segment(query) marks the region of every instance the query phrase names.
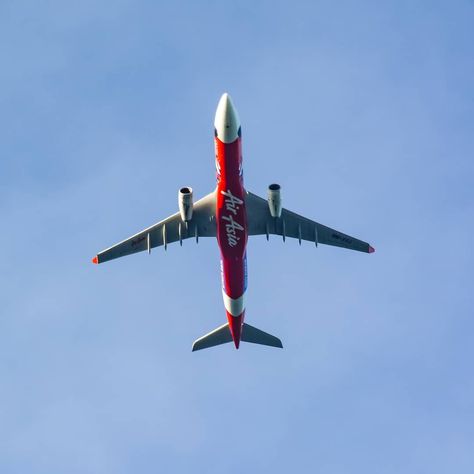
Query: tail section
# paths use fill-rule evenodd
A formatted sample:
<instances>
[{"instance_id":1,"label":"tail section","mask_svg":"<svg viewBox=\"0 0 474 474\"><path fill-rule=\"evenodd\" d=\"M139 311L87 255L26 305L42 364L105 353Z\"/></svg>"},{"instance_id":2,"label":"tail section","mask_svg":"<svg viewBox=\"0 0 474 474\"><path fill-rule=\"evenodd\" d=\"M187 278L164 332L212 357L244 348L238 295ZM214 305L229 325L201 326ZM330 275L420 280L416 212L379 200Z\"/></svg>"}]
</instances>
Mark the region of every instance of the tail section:
<instances>
[{"instance_id":1,"label":"tail section","mask_svg":"<svg viewBox=\"0 0 474 474\"><path fill-rule=\"evenodd\" d=\"M244 322L242 331L241 340L246 342L280 348L283 348L282 341L278 338L252 326Z\"/></svg>"},{"instance_id":2,"label":"tail section","mask_svg":"<svg viewBox=\"0 0 474 474\"><path fill-rule=\"evenodd\" d=\"M195 351L227 343L233 341L232 336L229 327L228 322L209 333L196 340L193 344L192 351Z\"/></svg>"},{"instance_id":3,"label":"tail section","mask_svg":"<svg viewBox=\"0 0 474 474\"><path fill-rule=\"evenodd\" d=\"M228 322L209 333L196 340L193 344L192 351L195 351L231 342L233 339ZM244 323L242 328L241 341L274 347L282 348L283 346L280 339L256 328L248 324Z\"/></svg>"}]
</instances>

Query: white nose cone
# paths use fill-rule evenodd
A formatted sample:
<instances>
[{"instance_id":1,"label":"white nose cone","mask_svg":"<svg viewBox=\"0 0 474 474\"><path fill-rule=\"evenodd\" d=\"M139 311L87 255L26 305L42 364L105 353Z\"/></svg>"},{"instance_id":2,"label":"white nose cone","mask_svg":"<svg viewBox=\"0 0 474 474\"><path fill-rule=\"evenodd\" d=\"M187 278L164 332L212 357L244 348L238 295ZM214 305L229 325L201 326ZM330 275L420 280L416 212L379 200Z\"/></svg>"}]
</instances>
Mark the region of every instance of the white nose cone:
<instances>
[{"instance_id":1,"label":"white nose cone","mask_svg":"<svg viewBox=\"0 0 474 474\"><path fill-rule=\"evenodd\" d=\"M214 126L215 126L216 136L224 143L232 143L239 137L240 121L237 112L232 102L230 95L224 92L219 102L216 112Z\"/></svg>"}]
</instances>

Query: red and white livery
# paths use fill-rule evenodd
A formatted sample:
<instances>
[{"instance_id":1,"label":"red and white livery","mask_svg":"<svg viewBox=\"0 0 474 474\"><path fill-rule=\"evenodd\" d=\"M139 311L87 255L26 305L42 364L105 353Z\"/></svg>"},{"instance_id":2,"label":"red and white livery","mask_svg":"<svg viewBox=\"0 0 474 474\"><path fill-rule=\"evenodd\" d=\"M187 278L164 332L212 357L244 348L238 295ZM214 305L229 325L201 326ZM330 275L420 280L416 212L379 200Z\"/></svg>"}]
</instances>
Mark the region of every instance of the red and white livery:
<instances>
[{"instance_id":1,"label":"red and white livery","mask_svg":"<svg viewBox=\"0 0 474 474\"><path fill-rule=\"evenodd\" d=\"M193 342L193 351L219 345L232 341L238 350L241 341L282 348L280 339L245 323L245 295L247 287L247 261L246 248L249 235L271 235L280 235L284 241L287 237L314 242L316 246L320 243L371 253L375 250L367 243L284 209L281 204L280 186L274 183L269 186L266 200L245 190L243 176L241 125L238 114L229 95L225 92L219 101L214 122L215 136L215 155L217 186L213 192L194 203L192 187L182 187L177 194L179 211L166 219L99 253L92 261L96 264L142 251L150 253L152 248L178 242L182 245L184 239L206 237L217 237L221 255L222 292L227 322L213 331Z\"/></svg>"}]
</instances>

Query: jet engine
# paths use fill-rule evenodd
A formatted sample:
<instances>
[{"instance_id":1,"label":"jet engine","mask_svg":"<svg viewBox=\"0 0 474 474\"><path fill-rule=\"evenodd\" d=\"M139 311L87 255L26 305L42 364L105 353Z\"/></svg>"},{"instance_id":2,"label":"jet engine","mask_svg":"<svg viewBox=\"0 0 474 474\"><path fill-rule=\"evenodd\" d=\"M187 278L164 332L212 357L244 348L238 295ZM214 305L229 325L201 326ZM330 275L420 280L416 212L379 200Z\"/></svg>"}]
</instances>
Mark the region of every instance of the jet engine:
<instances>
[{"instance_id":1,"label":"jet engine","mask_svg":"<svg viewBox=\"0 0 474 474\"><path fill-rule=\"evenodd\" d=\"M268 203L271 216L276 218L281 216L282 209L280 193L281 186L278 184L271 184L268 188Z\"/></svg>"},{"instance_id":2,"label":"jet engine","mask_svg":"<svg viewBox=\"0 0 474 474\"><path fill-rule=\"evenodd\" d=\"M192 219L193 209L193 192L191 187L184 187L179 189L178 196L179 209L181 217L184 222L190 221Z\"/></svg>"}]
</instances>

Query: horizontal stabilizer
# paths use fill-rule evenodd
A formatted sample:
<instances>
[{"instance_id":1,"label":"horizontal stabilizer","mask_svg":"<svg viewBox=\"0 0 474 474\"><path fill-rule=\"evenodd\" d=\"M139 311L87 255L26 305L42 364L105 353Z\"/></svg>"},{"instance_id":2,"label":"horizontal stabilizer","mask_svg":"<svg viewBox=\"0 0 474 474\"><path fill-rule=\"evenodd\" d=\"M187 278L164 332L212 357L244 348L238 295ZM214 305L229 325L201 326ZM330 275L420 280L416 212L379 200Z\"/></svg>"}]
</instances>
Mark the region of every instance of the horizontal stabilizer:
<instances>
[{"instance_id":1,"label":"horizontal stabilizer","mask_svg":"<svg viewBox=\"0 0 474 474\"><path fill-rule=\"evenodd\" d=\"M243 326L241 338L242 341L252 343L274 347L283 348L282 343L280 339L248 324L244 323Z\"/></svg>"},{"instance_id":2,"label":"horizontal stabilizer","mask_svg":"<svg viewBox=\"0 0 474 474\"><path fill-rule=\"evenodd\" d=\"M195 351L231 342L232 340L232 336L228 324L228 322L209 333L196 340L193 344L192 351Z\"/></svg>"}]
</instances>

